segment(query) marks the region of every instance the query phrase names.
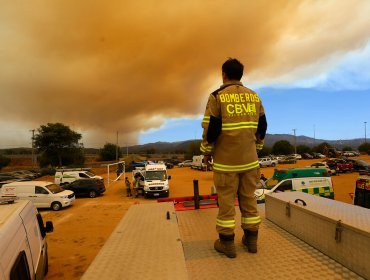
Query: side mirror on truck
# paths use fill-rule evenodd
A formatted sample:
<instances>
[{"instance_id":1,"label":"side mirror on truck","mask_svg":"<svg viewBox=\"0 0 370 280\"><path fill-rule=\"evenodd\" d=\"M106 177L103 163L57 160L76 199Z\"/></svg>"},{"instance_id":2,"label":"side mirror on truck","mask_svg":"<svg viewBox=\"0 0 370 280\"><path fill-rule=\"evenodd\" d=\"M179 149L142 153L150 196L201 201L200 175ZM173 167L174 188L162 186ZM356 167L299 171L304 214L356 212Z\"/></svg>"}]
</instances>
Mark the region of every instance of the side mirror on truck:
<instances>
[{"instance_id":1,"label":"side mirror on truck","mask_svg":"<svg viewBox=\"0 0 370 280\"><path fill-rule=\"evenodd\" d=\"M54 229L53 224L51 221L46 221L46 226L44 228L45 232L48 233L53 232Z\"/></svg>"}]
</instances>

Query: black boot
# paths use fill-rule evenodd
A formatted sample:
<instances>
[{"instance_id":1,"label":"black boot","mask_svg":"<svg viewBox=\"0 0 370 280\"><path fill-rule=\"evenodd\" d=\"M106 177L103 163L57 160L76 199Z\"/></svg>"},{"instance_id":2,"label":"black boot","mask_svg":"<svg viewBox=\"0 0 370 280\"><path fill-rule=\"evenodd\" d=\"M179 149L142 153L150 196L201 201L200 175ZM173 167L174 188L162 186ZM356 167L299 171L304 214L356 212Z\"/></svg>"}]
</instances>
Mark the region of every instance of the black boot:
<instances>
[{"instance_id":1,"label":"black boot","mask_svg":"<svg viewBox=\"0 0 370 280\"><path fill-rule=\"evenodd\" d=\"M258 230L256 231L246 230L245 228L244 233L244 235L242 239L242 243L247 247L249 253L257 253L257 244L258 234Z\"/></svg>"},{"instance_id":2,"label":"black boot","mask_svg":"<svg viewBox=\"0 0 370 280\"><path fill-rule=\"evenodd\" d=\"M214 244L214 246L215 250L226 255L227 257L231 258L235 258L236 256L236 251L234 241L234 236L236 235L225 235L219 234L220 239L217 239Z\"/></svg>"}]
</instances>

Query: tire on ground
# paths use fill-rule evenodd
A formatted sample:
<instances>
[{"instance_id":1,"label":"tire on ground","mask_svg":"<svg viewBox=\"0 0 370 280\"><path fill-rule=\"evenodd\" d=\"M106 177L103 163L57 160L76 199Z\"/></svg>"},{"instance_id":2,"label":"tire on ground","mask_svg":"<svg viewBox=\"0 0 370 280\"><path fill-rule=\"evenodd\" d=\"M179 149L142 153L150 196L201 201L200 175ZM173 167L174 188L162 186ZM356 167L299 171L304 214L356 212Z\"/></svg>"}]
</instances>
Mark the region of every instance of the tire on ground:
<instances>
[{"instance_id":1,"label":"tire on ground","mask_svg":"<svg viewBox=\"0 0 370 280\"><path fill-rule=\"evenodd\" d=\"M55 211L59 211L62 207L62 204L59 202L54 202L51 204L51 208Z\"/></svg>"}]
</instances>

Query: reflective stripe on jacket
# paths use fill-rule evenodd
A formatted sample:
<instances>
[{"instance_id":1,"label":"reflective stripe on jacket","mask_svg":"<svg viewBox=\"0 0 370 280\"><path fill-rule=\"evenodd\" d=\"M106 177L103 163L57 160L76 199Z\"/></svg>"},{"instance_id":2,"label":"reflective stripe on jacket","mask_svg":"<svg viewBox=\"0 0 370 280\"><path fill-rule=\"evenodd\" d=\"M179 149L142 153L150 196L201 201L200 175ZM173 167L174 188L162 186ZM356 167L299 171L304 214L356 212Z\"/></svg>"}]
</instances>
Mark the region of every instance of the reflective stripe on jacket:
<instances>
[{"instance_id":1,"label":"reflective stripe on jacket","mask_svg":"<svg viewBox=\"0 0 370 280\"><path fill-rule=\"evenodd\" d=\"M256 134L260 117L264 115L264 109L261 101L257 93L243 86L241 82L237 81L232 81L222 85L220 89L210 94L202 123L203 130L202 141L200 147L200 151L204 154L213 155L213 168L215 172L242 172L259 167L257 151L263 148L263 140L259 139ZM212 125L216 120L219 125L219 132L215 135L209 135L212 131ZM213 140L208 142L209 138Z\"/></svg>"}]
</instances>

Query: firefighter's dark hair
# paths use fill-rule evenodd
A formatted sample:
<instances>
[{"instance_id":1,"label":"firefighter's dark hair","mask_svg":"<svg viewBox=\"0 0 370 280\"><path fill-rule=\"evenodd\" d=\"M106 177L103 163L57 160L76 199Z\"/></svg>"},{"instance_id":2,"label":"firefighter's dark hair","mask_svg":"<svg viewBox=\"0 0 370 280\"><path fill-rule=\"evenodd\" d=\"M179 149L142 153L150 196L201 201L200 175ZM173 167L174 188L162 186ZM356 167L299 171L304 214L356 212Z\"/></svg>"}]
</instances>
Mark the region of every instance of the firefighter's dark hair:
<instances>
[{"instance_id":1,"label":"firefighter's dark hair","mask_svg":"<svg viewBox=\"0 0 370 280\"><path fill-rule=\"evenodd\" d=\"M228 60L224 62L224 63L222 66L222 72L226 74L227 77L231 80L236 80L240 81L243 75L244 66L243 65L240 61L234 58L228 58Z\"/></svg>"}]
</instances>

